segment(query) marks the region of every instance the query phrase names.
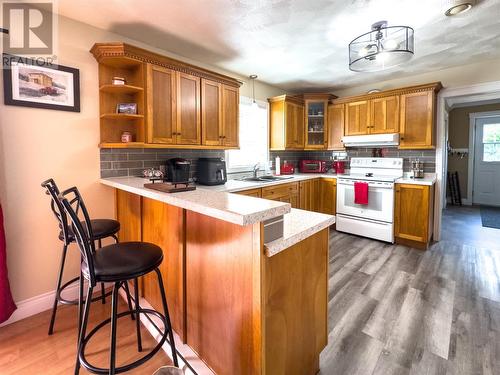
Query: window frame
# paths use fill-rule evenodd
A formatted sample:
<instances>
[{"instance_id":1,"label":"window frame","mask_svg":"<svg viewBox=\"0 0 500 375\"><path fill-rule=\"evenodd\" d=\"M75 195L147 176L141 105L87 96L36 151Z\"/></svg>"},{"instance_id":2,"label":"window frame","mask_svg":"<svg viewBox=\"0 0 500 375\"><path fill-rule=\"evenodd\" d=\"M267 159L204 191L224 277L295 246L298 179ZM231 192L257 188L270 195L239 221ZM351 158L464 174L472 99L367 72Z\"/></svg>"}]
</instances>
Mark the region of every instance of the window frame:
<instances>
[{"instance_id":1,"label":"window frame","mask_svg":"<svg viewBox=\"0 0 500 375\"><path fill-rule=\"evenodd\" d=\"M482 127L482 137L481 146L482 150L481 156L482 162L487 163L500 163L500 160L486 160L485 157L485 145L489 145L491 144L500 146L500 141L494 142L485 142L484 139L485 136L484 131L486 126L491 125L495 125L500 126L500 124L496 123L492 123L490 124L483 124Z\"/></svg>"},{"instance_id":2,"label":"window frame","mask_svg":"<svg viewBox=\"0 0 500 375\"><path fill-rule=\"evenodd\" d=\"M259 108L266 110L266 130L265 143L267 152L266 154L267 158L266 163L259 165L259 171L267 170L269 163L270 158L269 145L269 103L266 101L259 100L255 100ZM253 164L243 166L233 167L230 166L230 153L236 151L240 151L239 150L225 150L226 169L228 174L249 172L253 171ZM249 97L244 96L240 96L240 105L250 105L253 103L253 99ZM239 126L239 130L240 134L238 134L240 147L242 143L242 138L240 137L242 125L242 122L238 119L240 122ZM242 112L240 107L240 116Z\"/></svg>"}]
</instances>

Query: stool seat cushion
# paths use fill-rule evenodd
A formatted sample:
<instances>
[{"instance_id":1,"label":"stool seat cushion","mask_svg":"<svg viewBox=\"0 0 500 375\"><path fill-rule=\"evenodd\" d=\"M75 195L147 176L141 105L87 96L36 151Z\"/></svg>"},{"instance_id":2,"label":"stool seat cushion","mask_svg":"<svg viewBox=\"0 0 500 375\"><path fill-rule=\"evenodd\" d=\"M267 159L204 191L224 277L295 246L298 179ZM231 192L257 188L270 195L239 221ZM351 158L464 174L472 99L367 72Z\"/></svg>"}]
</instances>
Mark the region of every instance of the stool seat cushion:
<instances>
[{"instance_id":1,"label":"stool seat cushion","mask_svg":"<svg viewBox=\"0 0 500 375\"><path fill-rule=\"evenodd\" d=\"M153 244L144 242L124 242L103 247L97 250L94 255L94 265L96 280L99 282L113 282L132 279L150 272L159 266L163 259L163 253L161 248ZM88 273L88 270L83 269L83 273Z\"/></svg>"},{"instance_id":2,"label":"stool seat cushion","mask_svg":"<svg viewBox=\"0 0 500 375\"><path fill-rule=\"evenodd\" d=\"M120 229L120 225L119 221L110 219L92 219L91 223L94 240L105 239L103 238L109 237L116 234ZM69 242L75 242L74 234L72 230L71 226L68 226L69 238L68 237ZM64 238L62 231L59 234L59 238L62 242ZM82 225L85 229L85 222L82 222Z\"/></svg>"}]
</instances>

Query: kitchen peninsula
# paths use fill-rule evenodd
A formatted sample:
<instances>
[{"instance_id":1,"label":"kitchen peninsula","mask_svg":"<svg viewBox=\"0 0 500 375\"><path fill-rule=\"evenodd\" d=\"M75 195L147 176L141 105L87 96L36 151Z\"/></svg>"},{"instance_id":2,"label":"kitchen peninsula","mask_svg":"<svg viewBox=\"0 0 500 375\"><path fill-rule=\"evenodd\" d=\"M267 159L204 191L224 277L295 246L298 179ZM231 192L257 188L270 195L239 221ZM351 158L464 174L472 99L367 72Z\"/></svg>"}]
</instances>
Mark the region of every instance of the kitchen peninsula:
<instances>
[{"instance_id":1,"label":"kitchen peninsula","mask_svg":"<svg viewBox=\"0 0 500 375\"><path fill-rule=\"evenodd\" d=\"M172 324L182 346L188 346L216 374L315 374L319 369L319 355L327 343L328 227L336 222L334 216L290 208L290 204L208 189L201 187L194 191L170 194L144 188L145 179L134 177L100 179L101 183L115 188L117 219L121 222L120 241L150 241L162 247L165 257L161 267L165 283ZM162 308L155 280L146 276L141 283L142 297L155 308ZM282 237L267 242L265 225L284 217Z\"/></svg>"}]
</instances>

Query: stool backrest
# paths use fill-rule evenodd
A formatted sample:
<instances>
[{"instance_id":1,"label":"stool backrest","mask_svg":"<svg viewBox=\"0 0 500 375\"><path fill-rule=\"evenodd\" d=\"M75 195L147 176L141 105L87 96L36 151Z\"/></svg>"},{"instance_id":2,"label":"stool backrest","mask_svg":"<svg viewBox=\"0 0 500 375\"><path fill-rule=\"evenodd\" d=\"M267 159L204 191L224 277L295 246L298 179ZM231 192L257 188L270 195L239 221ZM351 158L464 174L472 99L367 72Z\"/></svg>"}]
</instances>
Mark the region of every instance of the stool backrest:
<instances>
[{"instance_id":1,"label":"stool backrest","mask_svg":"<svg viewBox=\"0 0 500 375\"><path fill-rule=\"evenodd\" d=\"M75 239L79 247L82 259L82 266L88 268L88 279L92 286L96 285L95 277L94 262L95 244L93 240L93 235L90 217L82 198L77 188L76 187L72 187L59 194L58 199L62 205L74 232Z\"/></svg>"},{"instance_id":2,"label":"stool backrest","mask_svg":"<svg viewBox=\"0 0 500 375\"><path fill-rule=\"evenodd\" d=\"M40 185L46 189L46 194L51 196L51 209L54 215L59 223L59 228L61 229L63 236L63 240L66 245L69 245L70 241L68 222L64 208L62 204L58 198L60 191L54 180L51 178L41 183L43 184Z\"/></svg>"}]
</instances>

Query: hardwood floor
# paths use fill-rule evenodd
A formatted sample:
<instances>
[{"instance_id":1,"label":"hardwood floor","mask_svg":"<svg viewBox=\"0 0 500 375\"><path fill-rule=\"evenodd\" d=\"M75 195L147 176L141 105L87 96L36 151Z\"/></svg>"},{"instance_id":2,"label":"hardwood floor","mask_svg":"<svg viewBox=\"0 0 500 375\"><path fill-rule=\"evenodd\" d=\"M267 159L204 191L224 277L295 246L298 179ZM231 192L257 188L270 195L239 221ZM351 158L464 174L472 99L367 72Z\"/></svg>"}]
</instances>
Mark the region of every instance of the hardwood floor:
<instances>
[{"instance_id":1,"label":"hardwood floor","mask_svg":"<svg viewBox=\"0 0 500 375\"><path fill-rule=\"evenodd\" d=\"M48 323L50 319L50 310L4 327L0 328L0 375L72 374L74 369L76 348L76 329L77 323L76 308L72 306L59 306L54 335L47 336ZM142 329L143 346L144 352L138 354L135 327L135 323L127 317L119 319L117 341L117 365L128 363L138 358L153 347L156 343L146 330ZM108 367L109 353L109 324L95 335L88 344L87 357L90 362L101 367ZM145 364L127 373L132 374L151 374L160 367L172 363L164 352L160 351ZM105 306L100 303L92 303L90 313L89 331L99 322L109 317L111 304L109 298ZM127 304L120 302L119 311L125 310ZM86 370L82 368L79 374L88 374Z\"/></svg>"},{"instance_id":2,"label":"hardwood floor","mask_svg":"<svg viewBox=\"0 0 500 375\"><path fill-rule=\"evenodd\" d=\"M397 374L408 375L440 374L445 375L500 374L500 230L482 228L477 208L452 208L444 212L443 241L435 244L426 252L357 237L332 231L330 241L329 320L329 343L321 356L321 374L344 375Z\"/></svg>"},{"instance_id":3,"label":"hardwood floor","mask_svg":"<svg viewBox=\"0 0 500 375\"><path fill-rule=\"evenodd\" d=\"M478 208L449 208L444 212L443 241L435 244L426 252L357 237L332 231L330 240L329 293L329 343L321 356L321 375L386 375L390 374L413 375L487 375L500 374L500 230L481 227ZM49 319L48 311L0 329L0 374L72 374L75 353L76 311L74 307L62 306L59 311L55 335L47 336L46 332ZM119 320L118 364L137 357L134 325L127 317ZM90 344L91 352L90 359L99 365L106 366L108 359L109 331L103 330ZM145 365L129 373L136 374L151 374L159 367L169 363L167 356L161 352ZM109 316L110 304L94 303L91 310L91 326ZM150 348L154 342L143 328L145 347Z\"/></svg>"}]
</instances>

